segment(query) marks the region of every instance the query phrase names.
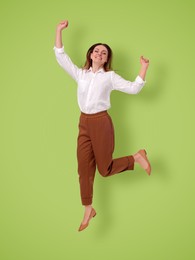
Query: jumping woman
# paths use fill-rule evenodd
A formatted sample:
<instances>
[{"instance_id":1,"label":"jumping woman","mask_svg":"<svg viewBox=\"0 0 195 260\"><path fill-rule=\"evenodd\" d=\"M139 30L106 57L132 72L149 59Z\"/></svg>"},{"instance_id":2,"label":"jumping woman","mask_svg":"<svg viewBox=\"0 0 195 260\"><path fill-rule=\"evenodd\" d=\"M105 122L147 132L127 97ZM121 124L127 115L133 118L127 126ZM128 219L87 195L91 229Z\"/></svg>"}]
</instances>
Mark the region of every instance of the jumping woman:
<instances>
[{"instance_id":1,"label":"jumping woman","mask_svg":"<svg viewBox=\"0 0 195 260\"><path fill-rule=\"evenodd\" d=\"M135 163L139 164L146 172L149 176L151 173L151 166L144 149L140 149L135 154L113 159L114 145L114 129L111 117L107 112L110 108L110 95L112 91L116 90L124 92L128 94L135 94L139 93L145 84L145 77L149 64L149 60L141 56L140 59L141 66L139 74L133 82L123 78L111 69L112 51L110 47L104 43L97 43L90 47L86 55L86 62L82 68L78 68L71 60L65 51L62 41L62 31L68 27L68 21L64 20L57 25L56 32L56 36L54 49L56 58L61 67L76 81L78 87L77 92L78 103L81 113L79 123L79 130L77 142L77 152L78 170L80 187L81 201L84 208L84 216L79 228L79 232L88 227L90 220L97 214L92 205L93 195L93 188L96 166L100 174L105 177L111 176L129 170L133 170Z\"/></svg>"}]
</instances>

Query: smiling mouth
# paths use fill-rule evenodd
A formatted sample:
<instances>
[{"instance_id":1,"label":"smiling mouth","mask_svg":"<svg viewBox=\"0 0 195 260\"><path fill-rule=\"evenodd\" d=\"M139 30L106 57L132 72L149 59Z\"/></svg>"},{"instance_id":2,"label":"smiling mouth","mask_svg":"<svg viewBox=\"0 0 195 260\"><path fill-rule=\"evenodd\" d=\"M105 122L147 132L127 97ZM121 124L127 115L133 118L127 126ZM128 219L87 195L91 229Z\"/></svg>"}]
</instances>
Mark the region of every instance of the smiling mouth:
<instances>
[{"instance_id":1,"label":"smiling mouth","mask_svg":"<svg viewBox=\"0 0 195 260\"><path fill-rule=\"evenodd\" d=\"M94 57L101 60L102 58L98 56L96 57Z\"/></svg>"}]
</instances>

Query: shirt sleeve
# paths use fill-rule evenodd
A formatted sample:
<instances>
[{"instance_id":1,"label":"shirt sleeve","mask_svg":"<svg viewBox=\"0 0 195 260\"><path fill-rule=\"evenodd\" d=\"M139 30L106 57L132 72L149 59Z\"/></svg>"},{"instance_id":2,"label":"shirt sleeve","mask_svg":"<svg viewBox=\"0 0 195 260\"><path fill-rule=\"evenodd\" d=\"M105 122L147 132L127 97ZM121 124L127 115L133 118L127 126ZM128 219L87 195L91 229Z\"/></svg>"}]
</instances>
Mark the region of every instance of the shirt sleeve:
<instances>
[{"instance_id":1,"label":"shirt sleeve","mask_svg":"<svg viewBox=\"0 0 195 260\"><path fill-rule=\"evenodd\" d=\"M58 48L54 46L54 50L57 61L62 68L77 82L78 80L79 73L80 69L73 63L69 56L65 53L64 49L64 45L62 48Z\"/></svg>"},{"instance_id":2,"label":"shirt sleeve","mask_svg":"<svg viewBox=\"0 0 195 260\"><path fill-rule=\"evenodd\" d=\"M138 75L135 80L136 81L131 82L131 81L126 80L117 74L113 71L111 75L112 79L112 84L113 90L117 90L128 94L136 94L140 92L144 85L145 85L146 81L145 81Z\"/></svg>"}]
</instances>

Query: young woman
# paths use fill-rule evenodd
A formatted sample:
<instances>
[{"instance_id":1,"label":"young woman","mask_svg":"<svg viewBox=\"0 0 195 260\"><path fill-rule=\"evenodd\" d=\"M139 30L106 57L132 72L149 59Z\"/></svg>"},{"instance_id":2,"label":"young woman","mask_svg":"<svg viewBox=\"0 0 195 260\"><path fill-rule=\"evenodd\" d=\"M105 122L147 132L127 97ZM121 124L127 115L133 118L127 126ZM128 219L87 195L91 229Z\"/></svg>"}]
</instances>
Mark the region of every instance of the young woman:
<instances>
[{"instance_id":1,"label":"young woman","mask_svg":"<svg viewBox=\"0 0 195 260\"><path fill-rule=\"evenodd\" d=\"M78 68L64 51L62 40L62 31L68 27L68 21L64 20L57 25L55 45L54 49L57 61L60 65L77 83L78 87L77 94L79 107L81 111L77 147L78 170L80 187L81 201L85 208L83 219L79 228L79 232L83 230L88 226L91 219L96 215L96 210L92 207L93 189L93 185L96 168L96 165L100 174L105 177L126 171L134 169L134 164L138 163L150 176L151 172L151 167L145 151L142 149L133 155L129 155L124 157L113 159L112 156L114 149L114 130L111 118L107 112L110 107L110 95L111 91L116 90L131 94L136 94L140 92L145 83L145 77L150 61L142 56L140 58L141 68L139 73L134 82L127 81L111 70L112 51L107 44L97 43L90 47L87 53L84 68Z\"/></svg>"}]
</instances>

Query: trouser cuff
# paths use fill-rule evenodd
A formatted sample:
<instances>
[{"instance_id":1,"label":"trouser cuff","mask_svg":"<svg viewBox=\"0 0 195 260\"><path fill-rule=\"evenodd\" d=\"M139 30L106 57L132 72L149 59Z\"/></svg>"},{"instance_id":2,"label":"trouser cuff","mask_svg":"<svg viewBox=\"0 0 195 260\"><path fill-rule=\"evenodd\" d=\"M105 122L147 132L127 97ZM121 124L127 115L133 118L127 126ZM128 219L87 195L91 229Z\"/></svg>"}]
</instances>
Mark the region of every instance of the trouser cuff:
<instances>
[{"instance_id":1,"label":"trouser cuff","mask_svg":"<svg viewBox=\"0 0 195 260\"><path fill-rule=\"evenodd\" d=\"M83 205L88 206L86 205L91 205L92 203L92 198L81 198L82 204Z\"/></svg>"},{"instance_id":2,"label":"trouser cuff","mask_svg":"<svg viewBox=\"0 0 195 260\"><path fill-rule=\"evenodd\" d=\"M128 159L128 170L134 170L134 163L135 161L133 156L129 156L127 157Z\"/></svg>"}]
</instances>

